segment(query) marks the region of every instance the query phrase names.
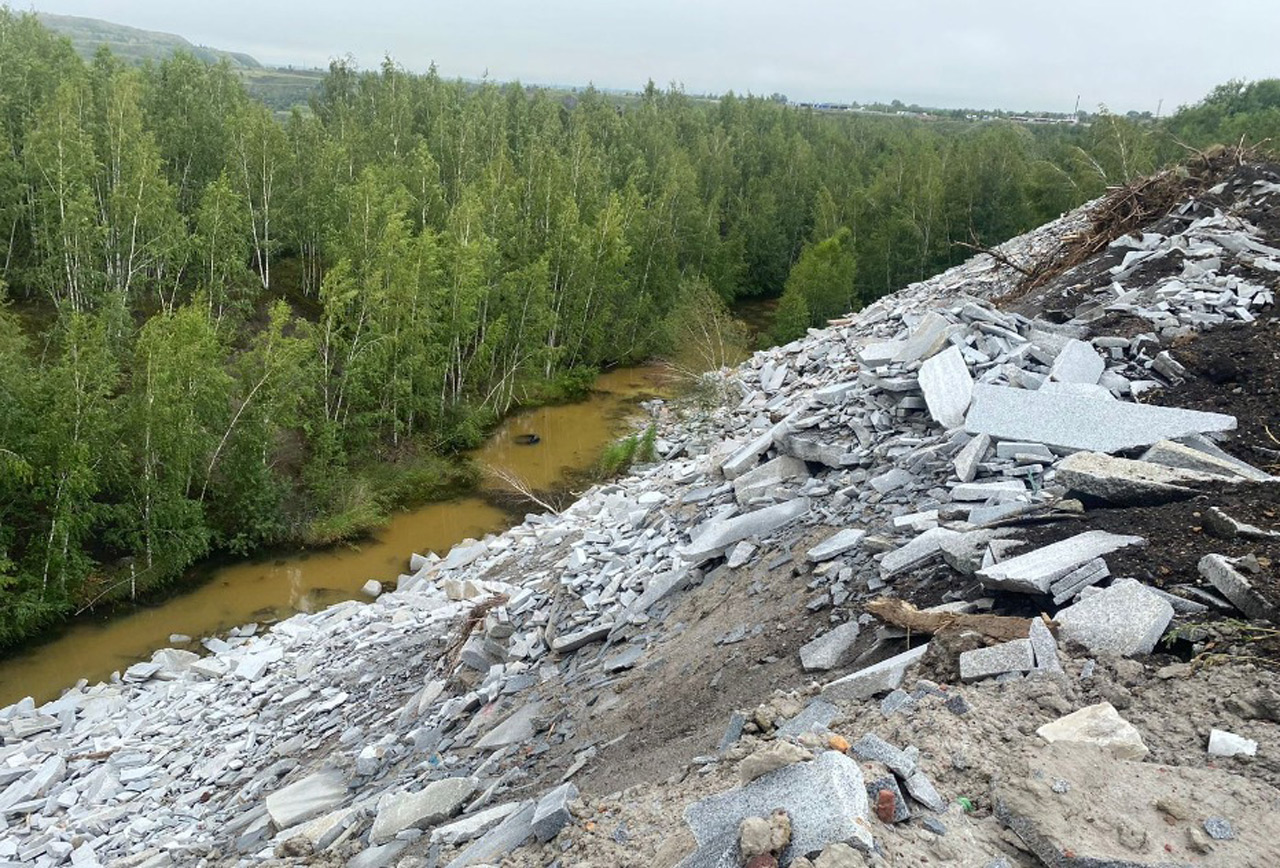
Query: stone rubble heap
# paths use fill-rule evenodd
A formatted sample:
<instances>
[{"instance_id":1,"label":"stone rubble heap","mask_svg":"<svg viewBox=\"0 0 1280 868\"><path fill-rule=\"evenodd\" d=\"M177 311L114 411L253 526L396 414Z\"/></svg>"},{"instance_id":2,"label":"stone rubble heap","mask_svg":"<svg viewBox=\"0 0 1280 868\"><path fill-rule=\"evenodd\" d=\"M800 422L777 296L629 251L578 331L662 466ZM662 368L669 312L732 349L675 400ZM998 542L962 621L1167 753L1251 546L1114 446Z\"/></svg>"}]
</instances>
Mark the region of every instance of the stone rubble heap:
<instances>
[{"instance_id":1,"label":"stone rubble heap","mask_svg":"<svg viewBox=\"0 0 1280 868\"><path fill-rule=\"evenodd\" d=\"M1183 372L1166 349L1168 339L1229 320L1249 321L1273 294L1235 272L1280 273L1280 256L1244 221L1188 203L1183 232L1118 240L1128 251L1108 287L1063 324L1000 311L987 300L1009 290L1010 272L986 255L872 304L849 321L764 353L715 381L734 400L700 419L661 420L658 462L588 493L561 514L532 516L503 534L457 546L443 558L414 556L396 588L368 604L350 603L204 642L206 656L165 648L111 684L81 685L42 707L25 700L0 712L0 866L256 864L284 855L359 853L349 864L362 868L393 864L407 852L425 853L451 868L492 863L527 841L549 841L572 819L573 778L606 744L579 749L565 771L549 776L538 758L571 739L575 723L561 696L598 690L643 660L680 592L749 567L789 568L808 576L812 611L848 606L927 570L957 571L991 590L1054 599L1058 635L1101 653L1148 653L1176 615L1203 606L1109 573L1106 556L1143 540L1092 531L1035 551L1021 551L1008 525L1030 515L1080 508L1072 494L1120 502L1147 502L1220 483L1269 485L1271 477L1224 454L1211 438L1236 426L1230 416L1140 404L1134 398L1178 381ZM872 844L864 775L841 751L827 751L690 810L689 820L701 847L688 864L727 864L742 818L788 804L794 837L811 850L837 839ZM960 655L964 681L1058 667L1055 638L1033 624L1027 637ZM927 645L830 680L823 700L861 700L895 690ZM844 670L868 618L840 623L800 651L805 670ZM1009 258L1030 262L1088 223L1084 208L1000 248ZM1226 559L1202 565L1207 582L1254 616L1247 578ZM1144 318L1152 328L1137 336L1090 335L1089 324L1116 310ZM886 781L925 805L946 806L927 780L891 763ZM1125 282L1176 250L1185 259L1181 274L1144 287ZM852 809L829 817L819 792L846 792ZM881 626L871 653L881 654L900 634ZM790 544L801 537L821 539L793 561ZM992 604L958 599L957 611Z\"/></svg>"}]
</instances>

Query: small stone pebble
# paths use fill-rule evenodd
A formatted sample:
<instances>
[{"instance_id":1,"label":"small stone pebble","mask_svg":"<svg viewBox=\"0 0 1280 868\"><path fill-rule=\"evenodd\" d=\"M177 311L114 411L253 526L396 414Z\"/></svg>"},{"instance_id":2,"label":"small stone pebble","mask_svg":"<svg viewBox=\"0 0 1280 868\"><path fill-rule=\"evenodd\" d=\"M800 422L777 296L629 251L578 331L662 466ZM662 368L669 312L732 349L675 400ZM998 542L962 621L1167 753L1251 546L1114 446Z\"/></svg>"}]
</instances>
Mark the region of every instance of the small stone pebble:
<instances>
[{"instance_id":1,"label":"small stone pebble","mask_svg":"<svg viewBox=\"0 0 1280 868\"><path fill-rule=\"evenodd\" d=\"M939 836L945 835L947 831L946 826L935 818L926 816L921 821L923 828L932 833Z\"/></svg>"},{"instance_id":2,"label":"small stone pebble","mask_svg":"<svg viewBox=\"0 0 1280 868\"><path fill-rule=\"evenodd\" d=\"M1229 821L1225 819L1217 817L1212 817L1204 820L1204 828L1210 837L1216 840L1229 840L1235 838L1235 833Z\"/></svg>"}]
</instances>

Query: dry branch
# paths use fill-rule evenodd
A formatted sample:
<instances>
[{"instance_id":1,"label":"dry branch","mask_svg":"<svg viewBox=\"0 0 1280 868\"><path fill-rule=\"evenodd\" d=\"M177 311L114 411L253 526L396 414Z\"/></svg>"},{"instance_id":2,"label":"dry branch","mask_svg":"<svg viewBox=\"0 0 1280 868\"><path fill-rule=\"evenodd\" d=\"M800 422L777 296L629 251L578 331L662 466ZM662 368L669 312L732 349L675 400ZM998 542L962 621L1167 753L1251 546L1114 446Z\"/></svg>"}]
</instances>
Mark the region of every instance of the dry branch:
<instances>
[{"instance_id":1,"label":"dry branch","mask_svg":"<svg viewBox=\"0 0 1280 868\"><path fill-rule=\"evenodd\" d=\"M983 614L969 614L921 611L909 602L895 598L881 597L870 602L866 607L867 611L889 624L917 633L933 635L945 632L973 631L999 642L1028 638L1031 623L1031 619ZM1056 630L1056 622L1045 620L1051 630Z\"/></svg>"}]
</instances>

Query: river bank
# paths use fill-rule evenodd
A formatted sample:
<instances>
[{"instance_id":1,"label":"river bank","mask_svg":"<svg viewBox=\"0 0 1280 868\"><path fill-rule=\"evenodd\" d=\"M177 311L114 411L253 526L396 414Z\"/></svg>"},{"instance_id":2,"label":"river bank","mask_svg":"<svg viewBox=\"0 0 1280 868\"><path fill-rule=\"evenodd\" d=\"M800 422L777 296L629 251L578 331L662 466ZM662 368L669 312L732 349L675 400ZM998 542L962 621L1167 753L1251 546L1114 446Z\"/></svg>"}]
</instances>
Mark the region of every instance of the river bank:
<instances>
[{"instance_id":1,"label":"river bank","mask_svg":"<svg viewBox=\"0 0 1280 868\"><path fill-rule=\"evenodd\" d=\"M50 700L79 679L98 682L167 646L199 648L199 640L251 622L272 623L297 612L314 612L339 602L361 598L361 588L369 579L392 583L403 568L406 551L445 553L458 542L500 532L520 520L524 510L538 508L509 495L504 482L484 475L475 492L395 513L383 528L354 543L319 549L269 553L253 559L196 567L180 589L151 604L75 620L49 640L33 644L0 660L0 707L31 695L38 701ZM598 375L590 392L580 401L525 409L500 422L481 447L462 457L484 468L501 468L537 492L557 488L578 473L589 471L603 449L623 432L640 399L664 393L668 384L659 365L615 369ZM521 445L520 436L536 432L537 444Z\"/></svg>"}]
</instances>

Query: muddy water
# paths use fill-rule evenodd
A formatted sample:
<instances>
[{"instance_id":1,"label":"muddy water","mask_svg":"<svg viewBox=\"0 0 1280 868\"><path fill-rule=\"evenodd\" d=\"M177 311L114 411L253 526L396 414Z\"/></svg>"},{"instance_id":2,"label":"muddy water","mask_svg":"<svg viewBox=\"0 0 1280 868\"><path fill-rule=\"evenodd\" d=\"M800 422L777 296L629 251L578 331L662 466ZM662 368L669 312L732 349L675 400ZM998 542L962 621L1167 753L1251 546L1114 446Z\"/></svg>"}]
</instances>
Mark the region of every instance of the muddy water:
<instances>
[{"instance_id":1,"label":"muddy water","mask_svg":"<svg viewBox=\"0 0 1280 868\"><path fill-rule=\"evenodd\" d=\"M444 552L461 540L503 530L516 519L479 495L430 504L395 516L381 532L355 546L242 562L214 569L200 586L162 603L99 621L82 620L68 627L53 640L0 662L0 708L31 694L38 701L51 699L83 677L94 683L168 645L171 633L200 638L251 622L277 619L299 611L314 611L339 601L356 598L367 579L392 580L405 570L410 552ZM592 466L605 445L620 434L639 397L662 392L661 371L655 367L636 367L601 374L590 397L578 403L534 409L507 419L471 457L485 465L502 468L536 490L556 486L568 472ZM540 439L535 445L521 445L518 437L535 433ZM492 479L484 486L502 486Z\"/></svg>"}]
</instances>

